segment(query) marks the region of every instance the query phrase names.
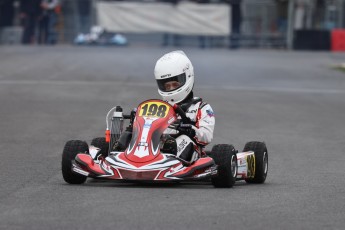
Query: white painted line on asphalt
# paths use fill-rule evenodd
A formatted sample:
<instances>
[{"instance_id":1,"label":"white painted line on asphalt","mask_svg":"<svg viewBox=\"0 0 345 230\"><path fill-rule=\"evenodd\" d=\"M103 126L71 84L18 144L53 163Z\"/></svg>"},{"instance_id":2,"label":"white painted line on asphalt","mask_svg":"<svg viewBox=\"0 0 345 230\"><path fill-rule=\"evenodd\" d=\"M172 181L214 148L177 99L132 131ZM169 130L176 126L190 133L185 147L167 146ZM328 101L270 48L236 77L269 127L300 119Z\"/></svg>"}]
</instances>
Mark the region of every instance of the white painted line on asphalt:
<instances>
[{"instance_id":1,"label":"white painted line on asphalt","mask_svg":"<svg viewBox=\"0 0 345 230\"><path fill-rule=\"evenodd\" d=\"M0 80L0 85L39 85L37 84L46 85L59 85L63 86L74 85L87 85L92 86L96 85L101 86L122 85L120 86L143 87L156 87L155 83L141 82L129 82L125 79L122 81L71 81L37 80ZM217 90L245 91L271 92L284 93L306 93L313 94L317 93L326 94L345 94L345 90L333 89L321 89L299 88L293 88L271 87L252 87L230 86L209 86L203 85L197 87L200 89L204 89L208 90L217 88Z\"/></svg>"}]
</instances>

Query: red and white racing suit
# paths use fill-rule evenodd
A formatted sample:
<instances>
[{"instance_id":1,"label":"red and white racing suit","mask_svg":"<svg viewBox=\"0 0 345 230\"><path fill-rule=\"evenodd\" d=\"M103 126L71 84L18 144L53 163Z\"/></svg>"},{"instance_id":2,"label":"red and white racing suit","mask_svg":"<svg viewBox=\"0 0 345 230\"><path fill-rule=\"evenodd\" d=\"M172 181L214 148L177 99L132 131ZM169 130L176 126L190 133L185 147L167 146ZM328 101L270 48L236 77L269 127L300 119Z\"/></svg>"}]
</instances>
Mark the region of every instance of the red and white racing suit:
<instances>
[{"instance_id":1,"label":"red and white racing suit","mask_svg":"<svg viewBox=\"0 0 345 230\"><path fill-rule=\"evenodd\" d=\"M191 162L195 161L198 157L198 153L194 151L194 142L199 145L203 147L212 142L215 123L214 113L210 105L201 101L201 99L195 100L199 98L194 98L195 103L191 103L185 110L186 115L194 124L192 127L195 131L194 141L187 135L181 135L176 138L177 148L177 156L183 159ZM168 129L163 134L178 134L178 130Z\"/></svg>"}]
</instances>

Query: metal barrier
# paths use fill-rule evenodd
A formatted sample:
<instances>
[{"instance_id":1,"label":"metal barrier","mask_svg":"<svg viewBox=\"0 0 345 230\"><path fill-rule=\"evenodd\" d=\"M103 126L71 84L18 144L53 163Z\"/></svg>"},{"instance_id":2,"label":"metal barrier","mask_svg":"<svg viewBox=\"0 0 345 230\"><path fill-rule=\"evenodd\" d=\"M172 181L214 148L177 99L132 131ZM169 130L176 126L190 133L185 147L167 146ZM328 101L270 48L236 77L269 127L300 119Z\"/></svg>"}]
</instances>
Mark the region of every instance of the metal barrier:
<instances>
[{"instance_id":1,"label":"metal barrier","mask_svg":"<svg viewBox=\"0 0 345 230\"><path fill-rule=\"evenodd\" d=\"M24 30L20 27L16 26L17 27L5 27L0 29L0 44L8 44L6 45L20 44L23 31Z\"/></svg>"}]
</instances>

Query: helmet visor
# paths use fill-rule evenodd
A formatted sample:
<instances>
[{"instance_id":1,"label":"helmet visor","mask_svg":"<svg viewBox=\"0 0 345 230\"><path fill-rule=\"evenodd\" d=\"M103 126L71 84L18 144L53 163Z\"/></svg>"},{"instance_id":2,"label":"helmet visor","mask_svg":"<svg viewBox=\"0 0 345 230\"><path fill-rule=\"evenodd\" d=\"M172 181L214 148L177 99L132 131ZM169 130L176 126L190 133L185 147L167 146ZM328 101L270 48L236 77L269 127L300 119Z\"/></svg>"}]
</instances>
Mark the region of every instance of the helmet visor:
<instances>
[{"instance_id":1,"label":"helmet visor","mask_svg":"<svg viewBox=\"0 0 345 230\"><path fill-rule=\"evenodd\" d=\"M161 91L166 92L174 91L175 90L181 87L185 84L186 80L186 75L187 74L183 73L182 74L172 77L164 79L157 80L158 87Z\"/></svg>"}]
</instances>

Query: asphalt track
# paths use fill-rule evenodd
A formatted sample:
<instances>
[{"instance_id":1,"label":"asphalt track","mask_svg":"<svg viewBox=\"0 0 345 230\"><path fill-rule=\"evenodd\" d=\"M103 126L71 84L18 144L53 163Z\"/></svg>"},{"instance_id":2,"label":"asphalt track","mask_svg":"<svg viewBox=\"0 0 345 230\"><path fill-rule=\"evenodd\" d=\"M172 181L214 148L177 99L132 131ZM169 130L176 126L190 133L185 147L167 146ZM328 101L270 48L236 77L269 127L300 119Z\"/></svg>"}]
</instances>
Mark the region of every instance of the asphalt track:
<instances>
[{"instance_id":1,"label":"asphalt track","mask_svg":"<svg viewBox=\"0 0 345 230\"><path fill-rule=\"evenodd\" d=\"M241 50L235 51L215 49L203 50L192 48L184 49L193 61L197 78L195 92L209 102L215 111L216 125L214 143L231 143L241 151L247 141L258 140L267 142L269 157L269 171L266 183L261 185L250 185L239 182L233 189L215 189L209 183L168 185L110 183L88 180L86 184L73 186L65 183L62 178L60 166L62 149L67 140L78 139L89 141L94 137L103 135L105 127L105 115L110 107L122 104L126 112L145 99L158 97L155 82L152 77L155 60L170 48L148 47L109 48L99 47L0 47L0 186L0 229L237 229L345 229L345 74L329 67L345 61L345 54L334 54L326 52L294 52L263 50Z\"/></svg>"}]
</instances>

